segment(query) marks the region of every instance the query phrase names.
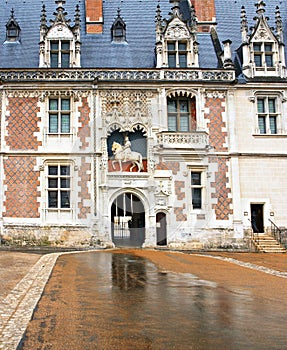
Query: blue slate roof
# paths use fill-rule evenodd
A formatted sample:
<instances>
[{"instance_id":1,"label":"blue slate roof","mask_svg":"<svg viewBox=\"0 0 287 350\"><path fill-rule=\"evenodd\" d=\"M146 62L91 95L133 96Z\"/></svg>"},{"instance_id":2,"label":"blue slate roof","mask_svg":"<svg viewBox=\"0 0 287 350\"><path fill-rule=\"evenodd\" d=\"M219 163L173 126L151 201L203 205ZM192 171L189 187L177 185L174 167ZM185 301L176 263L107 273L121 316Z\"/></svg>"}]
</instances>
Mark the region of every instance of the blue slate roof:
<instances>
[{"instance_id":1,"label":"blue slate roof","mask_svg":"<svg viewBox=\"0 0 287 350\"><path fill-rule=\"evenodd\" d=\"M102 34L86 34L85 25L85 1L67 0L64 6L72 25L73 25L76 4L80 4L81 24L81 67L86 68L153 68L155 64L155 20L156 8L158 4L157 0L103 0L103 8L104 22ZM0 68L37 68L39 64L39 32L42 3L45 2L48 25L50 19L54 19L54 13L57 6L53 0L8 0L1 4L0 13L0 58ZM254 25L253 18L256 14L253 0L215 0L217 15L217 28L220 42L229 39L233 42L232 47L234 51L241 45L240 19L241 5L245 6L250 26ZM199 60L201 68L218 68L218 62L212 41L209 33L198 33L199 49ZM120 5L121 15L126 24L126 43L112 43L111 38L111 27L117 15L117 10ZM14 11L14 15L21 28L21 43L5 43L6 35L6 24L9 20L12 7ZM270 19L271 26L274 22L275 8L281 1L269 0L265 10ZM167 0L160 0L162 18L168 19L172 4ZM287 8L282 4L280 9L284 24L285 35L287 32ZM188 19L189 11L187 0L182 0L181 7L184 17Z\"/></svg>"}]
</instances>

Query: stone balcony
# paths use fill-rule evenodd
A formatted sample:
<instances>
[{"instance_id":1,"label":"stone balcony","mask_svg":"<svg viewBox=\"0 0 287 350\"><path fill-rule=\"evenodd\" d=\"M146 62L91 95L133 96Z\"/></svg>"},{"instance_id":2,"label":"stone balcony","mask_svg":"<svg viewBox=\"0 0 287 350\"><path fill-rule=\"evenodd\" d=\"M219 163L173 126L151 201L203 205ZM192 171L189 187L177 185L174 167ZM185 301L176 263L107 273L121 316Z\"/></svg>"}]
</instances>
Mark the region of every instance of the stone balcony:
<instances>
[{"instance_id":1,"label":"stone balcony","mask_svg":"<svg viewBox=\"0 0 287 350\"><path fill-rule=\"evenodd\" d=\"M174 132L161 132L157 134L157 144L163 148L186 149L206 149L208 146L208 133L201 131L197 131L193 132L184 133Z\"/></svg>"}]
</instances>

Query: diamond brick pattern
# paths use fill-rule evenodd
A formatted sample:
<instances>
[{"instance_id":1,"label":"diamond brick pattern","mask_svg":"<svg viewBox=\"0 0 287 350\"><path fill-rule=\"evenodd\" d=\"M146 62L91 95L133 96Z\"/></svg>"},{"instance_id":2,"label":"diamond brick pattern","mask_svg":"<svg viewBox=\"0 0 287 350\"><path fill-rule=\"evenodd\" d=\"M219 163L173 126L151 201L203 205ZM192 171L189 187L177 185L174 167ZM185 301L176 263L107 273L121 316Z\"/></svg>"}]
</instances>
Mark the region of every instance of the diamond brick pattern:
<instances>
[{"instance_id":1,"label":"diamond brick pattern","mask_svg":"<svg viewBox=\"0 0 287 350\"><path fill-rule=\"evenodd\" d=\"M91 164L86 162L84 156L82 159L81 166L79 170L79 178L78 185L80 188L79 197L80 201L78 203L79 212L78 217L80 219L86 219L88 214L91 213L91 206L85 206L84 203L85 200L89 201L91 200L91 196L89 192L89 188L88 184L91 180L91 175L86 173L91 171Z\"/></svg>"},{"instance_id":2,"label":"diamond brick pattern","mask_svg":"<svg viewBox=\"0 0 287 350\"><path fill-rule=\"evenodd\" d=\"M175 193L177 197L178 200L183 200L185 197L185 192L182 191L182 188L184 191L185 186L185 182L183 181L175 181Z\"/></svg>"},{"instance_id":3,"label":"diamond brick pattern","mask_svg":"<svg viewBox=\"0 0 287 350\"><path fill-rule=\"evenodd\" d=\"M79 127L78 134L79 140L80 138L81 144L80 149L83 150L87 149L89 146L89 142L86 140L91 136L90 119L89 117L90 113L90 108L88 104L87 98L85 97L86 98L82 98L82 105L79 109L80 115L79 122L81 123L81 127Z\"/></svg>"},{"instance_id":4,"label":"diamond brick pattern","mask_svg":"<svg viewBox=\"0 0 287 350\"><path fill-rule=\"evenodd\" d=\"M207 125L209 130L209 141L211 146L217 151L227 151L227 148L223 146L226 141L227 136L227 132L223 131L226 126L225 122L223 122L222 117L222 113L226 111L222 104L225 100L222 98L207 98L206 103L206 107L209 108L209 113L205 114L205 118L210 120Z\"/></svg>"},{"instance_id":5,"label":"diamond brick pattern","mask_svg":"<svg viewBox=\"0 0 287 350\"><path fill-rule=\"evenodd\" d=\"M180 163L178 162L170 162L172 161L163 162L161 158L160 160L156 167L156 170L172 170L173 175L177 175L180 169Z\"/></svg>"},{"instance_id":6,"label":"diamond brick pattern","mask_svg":"<svg viewBox=\"0 0 287 350\"><path fill-rule=\"evenodd\" d=\"M7 144L11 150L38 150L38 147L42 145L42 142L37 140L37 137L33 134L40 131L38 125L40 119L37 114L41 110L37 106L38 99L30 97L10 97L9 102L7 109L11 114L7 117L8 126L7 124L7 132L8 134L5 139Z\"/></svg>"},{"instance_id":7,"label":"diamond brick pattern","mask_svg":"<svg viewBox=\"0 0 287 350\"><path fill-rule=\"evenodd\" d=\"M182 222L187 221L187 216L184 212L186 207L185 208L185 204L184 203L182 207L175 207L174 209L174 213L176 216L176 221L178 222Z\"/></svg>"},{"instance_id":8,"label":"diamond brick pattern","mask_svg":"<svg viewBox=\"0 0 287 350\"><path fill-rule=\"evenodd\" d=\"M227 176L228 167L227 164L227 159L223 158L218 158L217 161L218 166L218 170L215 174L215 182L211 182L211 187L215 189L215 193L212 193L211 197L217 199L217 203L212 205L215 211L216 219L219 220L228 220L229 216L233 214L233 210L231 208L232 203L232 199L228 197L231 192L231 189L226 187L230 179ZM210 159L211 162L215 160Z\"/></svg>"},{"instance_id":9,"label":"diamond brick pattern","mask_svg":"<svg viewBox=\"0 0 287 350\"><path fill-rule=\"evenodd\" d=\"M39 203L36 199L40 198L41 194L37 189L40 183L39 181L40 171L33 171L36 164L36 159L33 157L9 157L8 159L4 159L4 166L5 178L4 183L7 187L5 194L6 199L4 203L6 210L3 214L4 217L35 218L40 218L39 207Z\"/></svg>"}]
</instances>

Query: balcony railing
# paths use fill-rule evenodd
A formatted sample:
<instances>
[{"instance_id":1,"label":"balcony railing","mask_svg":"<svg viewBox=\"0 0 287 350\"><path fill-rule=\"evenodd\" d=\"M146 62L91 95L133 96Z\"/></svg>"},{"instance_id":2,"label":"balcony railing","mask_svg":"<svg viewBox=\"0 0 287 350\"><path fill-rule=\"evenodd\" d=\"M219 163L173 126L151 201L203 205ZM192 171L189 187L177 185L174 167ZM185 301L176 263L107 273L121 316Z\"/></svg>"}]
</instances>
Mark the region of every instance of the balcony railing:
<instances>
[{"instance_id":1,"label":"balcony railing","mask_svg":"<svg viewBox=\"0 0 287 350\"><path fill-rule=\"evenodd\" d=\"M171 148L181 148L202 149L208 147L208 136L206 132L192 132L188 133L168 132L162 132L157 134L157 143L162 146L164 147Z\"/></svg>"}]
</instances>

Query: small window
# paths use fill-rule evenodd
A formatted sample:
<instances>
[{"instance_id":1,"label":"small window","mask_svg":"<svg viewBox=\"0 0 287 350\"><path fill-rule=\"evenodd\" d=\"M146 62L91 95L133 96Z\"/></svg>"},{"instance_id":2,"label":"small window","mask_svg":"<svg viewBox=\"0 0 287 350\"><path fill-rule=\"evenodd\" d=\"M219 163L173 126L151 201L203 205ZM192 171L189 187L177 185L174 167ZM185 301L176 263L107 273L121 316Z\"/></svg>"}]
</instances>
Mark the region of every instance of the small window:
<instances>
[{"instance_id":1,"label":"small window","mask_svg":"<svg viewBox=\"0 0 287 350\"><path fill-rule=\"evenodd\" d=\"M187 44L184 42L180 42L176 41L174 42L169 42L167 43L168 57L168 64L169 68L176 68L174 67L186 68L187 66Z\"/></svg>"},{"instance_id":2,"label":"small window","mask_svg":"<svg viewBox=\"0 0 287 350\"><path fill-rule=\"evenodd\" d=\"M202 172L194 171L192 171L191 174L191 179L192 199L192 205L193 209L202 209L202 193L203 189L202 182Z\"/></svg>"},{"instance_id":3,"label":"small window","mask_svg":"<svg viewBox=\"0 0 287 350\"><path fill-rule=\"evenodd\" d=\"M188 132L192 131L196 129L195 101L195 98L192 99L179 96L175 98L167 98L168 124L168 130L171 131L184 132Z\"/></svg>"},{"instance_id":4,"label":"small window","mask_svg":"<svg viewBox=\"0 0 287 350\"><path fill-rule=\"evenodd\" d=\"M55 209L71 209L71 203L70 199L71 195L71 169L70 165L64 165L58 164L56 165L49 165L48 168L47 184L48 200L48 208Z\"/></svg>"},{"instance_id":5,"label":"small window","mask_svg":"<svg viewBox=\"0 0 287 350\"><path fill-rule=\"evenodd\" d=\"M264 67L262 66L272 67L274 66L273 57L273 47L272 43L255 43L253 44L254 56L254 60L256 67Z\"/></svg>"},{"instance_id":6,"label":"small window","mask_svg":"<svg viewBox=\"0 0 287 350\"><path fill-rule=\"evenodd\" d=\"M12 8L11 12L11 16L7 24L6 25L6 42L18 42L20 38L20 32L21 30L19 25L14 16L14 11Z\"/></svg>"},{"instance_id":7,"label":"small window","mask_svg":"<svg viewBox=\"0 0 287 350\"><path fill-rule=\"evenodd\" d=\"M65 68L69 68L70 66L70 42L68 41L63 41L59 40L57 41L51 41L50 44L50 62L51 68L59 68L57 67Z\"/></svg>"},{"instance_id":8,"label":"small window","mask_svg":"<svg viewBox=\"0 0 287 350\"><path fill-rule=\"evenodd\" d=\"M258 97L257 100L257 109L258 125L259 133L262 134L277 134L278 130L278 119L279 115L277 111L278 107L277 106L277 98L275 97Z\"/></svg>"},{"instance_id":9,"label":"small window","mask_svg":"<svg viewBox=\"0 0 287 350\"><path fill-rule=\"evenodd\" d=\"M120 14L120 9L118 9L118 13L117 17L112 25L111 29L111 33L112 41L115 42L126 42L126 25L122 18Z\"/></svg>"},{"instance_id":10,"label":"small window","mask_svg":"<svg viewBox=\"0 0 287 350\"><path fill-rule=\"evenodd\" d=\"M70 117L71 113L70 108L70 99L58 98L52 98L50 99L49 100L49 133L52 134L69 134L70 132Z\"/></svg>"}]
</instances>

